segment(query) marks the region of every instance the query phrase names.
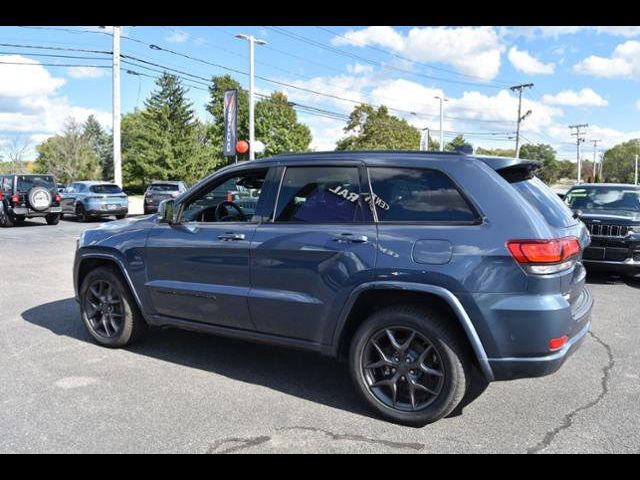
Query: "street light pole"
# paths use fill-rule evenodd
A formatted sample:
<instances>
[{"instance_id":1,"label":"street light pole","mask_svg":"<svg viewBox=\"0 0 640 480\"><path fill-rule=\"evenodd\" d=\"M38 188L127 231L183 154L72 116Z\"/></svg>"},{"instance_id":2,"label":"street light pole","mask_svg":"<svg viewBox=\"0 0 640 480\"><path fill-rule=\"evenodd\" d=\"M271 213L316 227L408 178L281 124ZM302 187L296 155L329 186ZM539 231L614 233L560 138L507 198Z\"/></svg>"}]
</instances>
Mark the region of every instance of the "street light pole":
<instances>
[{"instance_id":1,"label":"street light pole","mask_svg":"<svg viewBox=\"0 0 640 480\"><path fill-rule=\"evenodd\" d=\"M255 128L254 105L254 45L265 45L268 43L264 40L258 39L252 35L238 34L234 36L239 39L246 40L249 42L250 54L250 70L249 74L250 78L249 83L249 160L255 160Z\"/></svg>"},{"instance_id":2,"label":"street light pole","mask_svg":"<svg viewBox=\"0 0 640 480\"><path fill-rule=\"evenodd\" d=\"M440 114L440 152L444 151L444 142L443 121L443 102L449 101L447 100L449 99L442 97L444 96L436 96L433 98L439 99L440 105L439 103L440 110L439 108Z\"/></svg>"},{"instance_id":3,"label":"street light pole","mask_svg":"<svg viewBox=\"0 0 640 480\"><path fill-rule=\"evenodd\" d=\"M426 127L422 129L423 134L422 135L420 147L421 147L420 150L425 151L429 151L430 132L429 127ZM424 132L426 132L426 136L425 138Z\"/></svg>"}]
</instances>

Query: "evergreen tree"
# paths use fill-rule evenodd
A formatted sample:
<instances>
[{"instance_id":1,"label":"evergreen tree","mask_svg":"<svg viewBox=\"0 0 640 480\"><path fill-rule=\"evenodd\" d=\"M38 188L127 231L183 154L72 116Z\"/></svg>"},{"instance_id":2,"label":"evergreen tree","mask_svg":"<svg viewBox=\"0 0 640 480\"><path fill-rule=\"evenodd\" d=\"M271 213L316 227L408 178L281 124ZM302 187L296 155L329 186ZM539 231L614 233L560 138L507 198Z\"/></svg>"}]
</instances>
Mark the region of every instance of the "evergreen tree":
<instances>
[{"instance_id":1,"label":"evergreen tree","mask_svg":"<svg viewBox=\"0 0 640 480\"><path fill-rule=\"evenodd\" d=\"M92 150L98 157L100 161L102 172L102 179L107 181L112 180L114 176L113 157L113 141L112 136L105 131L93 115L89 115L83 126L83 134Z\"/></svg>"}]
</instances>

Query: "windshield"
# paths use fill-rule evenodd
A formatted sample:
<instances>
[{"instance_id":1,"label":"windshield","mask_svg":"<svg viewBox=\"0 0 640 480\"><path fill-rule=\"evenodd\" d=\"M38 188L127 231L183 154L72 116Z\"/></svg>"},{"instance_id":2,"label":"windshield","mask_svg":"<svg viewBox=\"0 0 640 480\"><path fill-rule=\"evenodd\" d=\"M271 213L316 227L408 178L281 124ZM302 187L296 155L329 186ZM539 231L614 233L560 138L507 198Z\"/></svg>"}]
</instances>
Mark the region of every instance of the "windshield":
<instances>
[{"instance_id":1,"label":"windshield","mask_svg":"<svg viewBox=\"0 0 640 480\"><path fill-rule=\"evenodd\" d=\"M576 188L571 190L567 195L565 199L566 203L574 210L602 210L621 211L640 212L640 189L635 189L631 187L590 187L588 188Z\"/></svg>"},{"instance_id":2,"label":"windshield","mask_svg":"<svg viewBox=\"0 0 640 480\"><path fill-rule=\"evenodd\" d=\"M117 185L106 184L104 185L95 185L90 187L91 193L106 194L118 194L123 192Z\"/></svg>"},{"instance_id":3,"label":"windshield","mask_svg":"<svg viewBox=\"0 0 640 480\"><path fill-rule=\"evenodd\" d=\"M35 187L43 187L50 190L56 188L54 180L52 176L48 176L44 175L41 176L37 175L24 175L17 177L17 189L21 192L25 192L30 190Z\"/></svg>"},{"instance_id":4,"label":"windshield","mask_svg":"<svg viewBox=\"0 0 640 480\"><path fill-rule=\"evenodd\" d=\"M178 185L172 184L154 184L156 185L151 185L149 189L150 191L159 192L174 192L179 191L179 189Z\"/></svg>"}]
</instances>

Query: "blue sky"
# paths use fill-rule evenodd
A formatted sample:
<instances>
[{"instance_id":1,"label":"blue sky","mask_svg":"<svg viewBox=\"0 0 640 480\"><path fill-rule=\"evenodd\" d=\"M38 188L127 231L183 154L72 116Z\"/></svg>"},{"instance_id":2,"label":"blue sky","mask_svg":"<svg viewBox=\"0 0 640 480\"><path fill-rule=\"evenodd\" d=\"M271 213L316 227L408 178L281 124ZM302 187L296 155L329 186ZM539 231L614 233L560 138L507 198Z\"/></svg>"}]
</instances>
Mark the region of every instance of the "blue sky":
<instances>
[{"instance_id":1,"label":"blue sky","mask_svg":"<svg viewBox=\"0 0 640 480\"><path fill-rule=\"evenodd\" d=\"M205 78L228 72L207 62L244 72L248 71L248 44L233 37L236 33L252 34L267 41L269 45L256 47L256 74L273 81L255 80L260 95L281 89L298 105L299 117L312 128L314 149L331 149L343 134L344 118L358 101L387 106L419 128L429 127L434 136L439 136L438 95L450 99L445 104L445 139L462 132L475 146L512 148L518 102L509 85L532 82L536 87L525 91L522 112L533 111L522 124L523 142L552 144L562 158L575 159L575 145L567 125L588 122L586 139L600 139L599 150L640 135L640 93L637 88L640 77L640 27L369 27L365 26L295 27L232 26L228 27L156 27L139 26L123 28L122 54ZM67 49L111 51L110 31L93 27L0 27L0 96L0 151L17 142L32 145L61 130L68 117L81 121L92 112L108 128L111 122L111 71L109 55ZM127 112L141 106L153 87L158 68L135 60L136 65L122 64L122 111ZM203 80L191 78L189 95L200 118L210 120L203 106L209 98ZM593 144L583 146L585 157L592 158ZM248 85L248 76L232 73L243 85ZM196 61L170 52L166 49L205 61ZM64 55L90 58L49 57L40 55ZM58 49L24 48L24 44ZM166 50L151 49L150 43ZM127 69L143 75L126 74Z\"/></svg>"}]
</instances>

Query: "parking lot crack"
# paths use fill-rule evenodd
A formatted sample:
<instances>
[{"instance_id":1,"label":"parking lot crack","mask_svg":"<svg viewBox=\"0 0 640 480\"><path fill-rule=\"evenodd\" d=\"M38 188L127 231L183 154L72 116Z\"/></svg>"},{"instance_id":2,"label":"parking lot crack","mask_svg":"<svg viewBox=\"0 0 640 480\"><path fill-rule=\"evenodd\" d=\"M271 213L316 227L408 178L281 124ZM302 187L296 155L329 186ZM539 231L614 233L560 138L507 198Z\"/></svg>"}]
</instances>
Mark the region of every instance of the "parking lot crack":
<instances>
[{"instance_id":1,"label":"parking lot crack","mask_svg":"<svg viewBox=\"0 0 640 480\"><path fill-rule=\"evenodd\" d=\"M233 453L266 443L272 439L268 436L256 436L258 437L240 438L226 438L218 441L211 445L207 453L210 454L224 454ZM226 446L226 448L220 449Z\"/></svg>"},{"instance_id":2,"label":"parking lot crack","mask_svg":"<svg viewBox=\"0 0 640 480\"><path fill-rule=\"evenodd\" d=\"M385 446L386 447L397 449L408 449L418 451L423 449L424 445L419 443L399 442L368 438L360 435L346 434L340 434L313 427L285 427L278 430L286 430L290 431L294 430L303 431L307 431L317 433L321 433L329 437L335 441L353 441Z\"/></svg>"},{"instance_id":3,"label":"parking lot crack","mask_svg":"<svg viewBox=\"0 0 640 480\"><path fill-rule=\"evenodd\" d=\"M541 452L551 445L559 433L571 427L576 416L580 413L592 408L602 401L609 392L609 384L611 371L615 364L613 353L611 347L593 332L589 331L589 335L600 345L605 349L608 357L608 363L602 368L601 387L600 392L595 399L571 411L564 416L560 424L555 428L547 432L542 440L535 446L527 450L527 454L535 454Z\"/></svg>"}]
</instances>

